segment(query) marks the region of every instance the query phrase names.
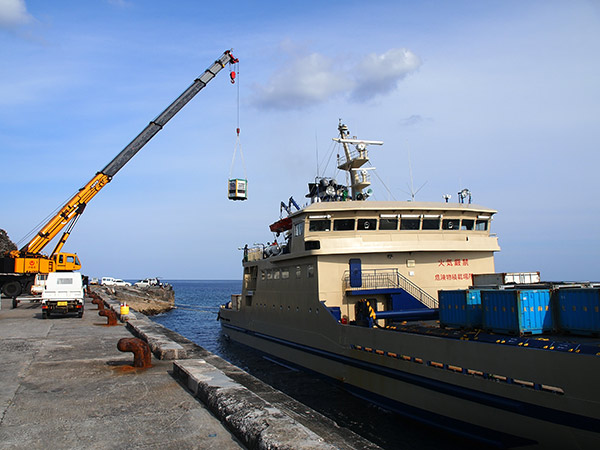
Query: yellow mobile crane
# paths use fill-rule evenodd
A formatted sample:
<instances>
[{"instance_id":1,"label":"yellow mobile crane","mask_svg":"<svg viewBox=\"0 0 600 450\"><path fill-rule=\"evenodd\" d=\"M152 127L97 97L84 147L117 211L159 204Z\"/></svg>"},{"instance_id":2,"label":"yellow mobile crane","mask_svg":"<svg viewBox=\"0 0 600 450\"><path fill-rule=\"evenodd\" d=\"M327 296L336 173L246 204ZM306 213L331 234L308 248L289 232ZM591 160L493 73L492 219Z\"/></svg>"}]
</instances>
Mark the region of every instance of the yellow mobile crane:
<instances>
[{"instance_id":1,"label":"yellow mobile crane","mask_svg":"<svg viewBox=\"0 0 600 450\"><path fill-rule=\"evenodd\" d=\"M136 153L155 136L171 118L178 112L228 64L235 64L239 61L228 50L199 77L172 103L159 115L106 166L99 172L64 205L39 231L31 241L19 250L14 250L0 257L0 292L8 297L13 297L13 307L16 306L16 297L24 292L29 293L36 274L40 273L44 274L56 271L69 271L81 269L81 264L76 254L60 252L80 216L89 202ZM50 256L39 253L68 225ZM231 72L231 81L235 80L235 72Z\"/></svg>"}]
</instances>

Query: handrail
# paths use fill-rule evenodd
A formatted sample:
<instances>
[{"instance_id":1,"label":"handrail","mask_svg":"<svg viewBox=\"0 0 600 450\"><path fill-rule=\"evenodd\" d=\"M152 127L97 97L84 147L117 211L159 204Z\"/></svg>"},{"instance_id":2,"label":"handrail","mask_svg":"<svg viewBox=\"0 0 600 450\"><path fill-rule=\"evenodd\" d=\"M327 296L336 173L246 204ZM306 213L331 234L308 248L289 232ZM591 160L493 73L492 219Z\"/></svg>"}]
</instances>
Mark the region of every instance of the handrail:
<instances>
[{"instance_id":1,"label":"handrail","mask_svg":"<svg viewBox=\"0 0 600 450\"><path fill-rule=\"evenodd\" d=\"M402 274L396 269L369 269L367 270L362 270L361 275L362 283L361 287L354 287L350 286L350 275L349 271L344 271L344 290L373 289L381 289L400 288L404 290L409 294L429 308L438 308L438 300L429 294Z\"/></svg>"}]
</instances>

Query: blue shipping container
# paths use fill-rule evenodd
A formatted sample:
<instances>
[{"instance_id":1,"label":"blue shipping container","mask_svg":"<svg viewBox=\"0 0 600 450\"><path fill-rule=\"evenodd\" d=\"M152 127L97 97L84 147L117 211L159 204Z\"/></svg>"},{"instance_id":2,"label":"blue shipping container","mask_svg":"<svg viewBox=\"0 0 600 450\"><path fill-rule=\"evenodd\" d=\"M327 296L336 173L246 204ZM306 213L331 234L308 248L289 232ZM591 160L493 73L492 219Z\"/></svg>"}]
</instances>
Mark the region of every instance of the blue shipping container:
<instances>
[{"instance_id":1,"label":"blue shipping container","mask_svg":"<svg viewBox=\"0 0 600 450\"><path fill-rule=\"evenodd\" d=\"M452 327L481 328L482 324L481 293L479 289L464 290L439 291L438 295L439 301L439 315L440 325Z\"/></svg>"},{"instance_id":2,"label":"blue shipping container","mask_svg":"<svg viewBox=\"0 0 600 450\"><path fill-rule=\"evenodd\" d=\"M557 318L559 330L570 332L576 334L593 334L600 333L600 289L582 288L578 289L562 289L558 290Z\"/></svg>"},{"instance_id":3,"label":"blue shipping container","mask_svg":"<svg viewBox=\"0 0 600 450\"><path fill-rule=\"evenodd\" d=\"M514 334L539 334L552 331L553 327L552 312L550 305L550 290L486 290L481 292L483 315L483 328L495 332Z\"/></svg>"}]
</instances>

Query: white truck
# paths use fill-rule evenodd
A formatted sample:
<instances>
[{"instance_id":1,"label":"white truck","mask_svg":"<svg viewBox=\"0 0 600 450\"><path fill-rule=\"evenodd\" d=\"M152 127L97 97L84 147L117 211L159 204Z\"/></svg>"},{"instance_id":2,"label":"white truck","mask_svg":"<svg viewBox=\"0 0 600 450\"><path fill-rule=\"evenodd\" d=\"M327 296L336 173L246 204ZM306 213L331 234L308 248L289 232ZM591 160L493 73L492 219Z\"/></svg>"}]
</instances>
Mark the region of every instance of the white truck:
<instances>
[{"instance_id":1,"label":"white truck","mask_svg":"<svg viewBox=\"0 0 600 450\"><path fill-rule=\"evenodd\" d=\"M84 298L83 281L81 273L77 272L50 272L48 276L42 295L42 318L46 319L52 314L61 314L76 313L78 317L82 318L84 311Z\"/></svg>"}]
</instances>

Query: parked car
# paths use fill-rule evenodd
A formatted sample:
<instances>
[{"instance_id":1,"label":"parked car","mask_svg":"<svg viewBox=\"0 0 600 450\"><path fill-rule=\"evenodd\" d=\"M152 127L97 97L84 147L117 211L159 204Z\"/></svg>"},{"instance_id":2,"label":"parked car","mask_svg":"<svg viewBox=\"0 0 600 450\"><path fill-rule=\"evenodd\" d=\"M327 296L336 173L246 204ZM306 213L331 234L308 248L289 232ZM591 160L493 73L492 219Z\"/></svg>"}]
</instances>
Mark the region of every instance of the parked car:
<instances>
[{"instance_id":1,"label":"parked car","mask_svg":"<svg viewBox=\"0 0 600 450\"><path fill-rule=\"evenodd\" d=\"M116 278L110 277L102 277L101 282L100 284L102 285L109 286L114 285L115 279Z\"/></svg>"},{"instance_id":2,"label":"parked car","mask_svg":"<svg viewBox=\"0 0 600 450\"><path fill-rule=\"evenodd\" d=\"M161 285L161 282L157 279L159 278L148 278L139 281L135 283L135 286L138 287L159 286Z\"/></svg>"},{"instance_id":3,"label":"parked car","mask_svg":"<svg viewBox=\"0 0 600 450\"><path fill-rule=\"evenodd\" d=\"M48 274L42 296L42 318L46 319L52 314L60 314L77 313L78 317L82 318L84 310L84 296L82 275L78 272L53 272Z\"/></svg>"},{"instance_id":4,"label":"parked car","mask_svg":"<svg viewBox=\"0 0 600 450\"><path fill-rule=\"evenodd\" d=\"M102 277L101 284L107 286L131 286L131 283L125 281L121 279L117 279L112 277Z\"/></svg>"}]
</instances>

